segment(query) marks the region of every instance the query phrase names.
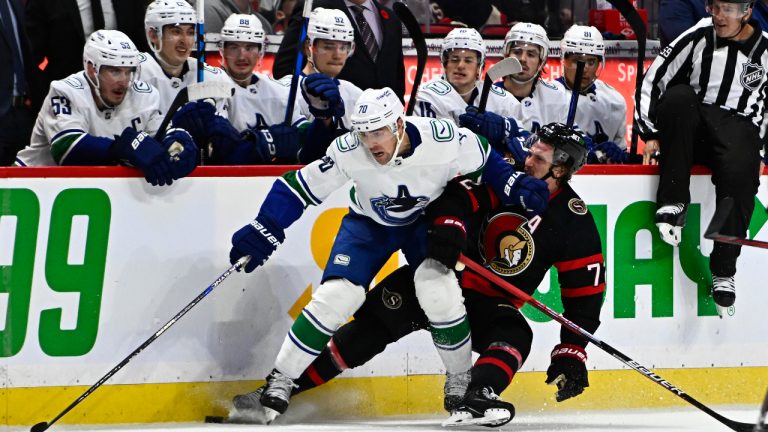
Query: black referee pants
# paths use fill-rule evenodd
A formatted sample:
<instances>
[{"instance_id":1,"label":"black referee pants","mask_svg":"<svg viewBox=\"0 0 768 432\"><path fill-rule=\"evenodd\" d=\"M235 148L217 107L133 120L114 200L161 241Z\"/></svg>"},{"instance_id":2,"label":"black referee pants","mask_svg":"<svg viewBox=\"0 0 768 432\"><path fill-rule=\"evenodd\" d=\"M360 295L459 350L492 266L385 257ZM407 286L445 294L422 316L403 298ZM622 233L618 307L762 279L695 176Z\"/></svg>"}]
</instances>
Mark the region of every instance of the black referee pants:
<instances>
[{"instance_id":1,"label":"black referee pants","mask_svg":"<svg viewBox=\"0 0 768 432\"><path fill-rule=\"evenodd\" d=\"M660 100L657 109L660 150L660 177L656 200L659 205L675 203L690 203L690 170L695 163L710 167L718 201L725 197L733 197L734 209L721 232L725 234L745 237L754 206L754 199L759 183L760 148L761 144L758 128L749 120L718 107L701 104L692 87L688 85L676 85L668 89ZM737 258L740 252L740 246L715 242L713 251L710 257L710 270L717 276L731 276L735 274Z\"/></svg>"}]
</instances>

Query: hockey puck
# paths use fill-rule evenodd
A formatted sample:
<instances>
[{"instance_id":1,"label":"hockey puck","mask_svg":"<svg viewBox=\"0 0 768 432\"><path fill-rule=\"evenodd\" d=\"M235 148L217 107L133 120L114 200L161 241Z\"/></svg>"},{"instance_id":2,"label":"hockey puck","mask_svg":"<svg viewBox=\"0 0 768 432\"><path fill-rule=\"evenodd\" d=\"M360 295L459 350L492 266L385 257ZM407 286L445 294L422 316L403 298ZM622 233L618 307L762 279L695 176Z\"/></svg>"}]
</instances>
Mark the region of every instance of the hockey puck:
<instances>
[{"instance_id":1,"label":"hockey puck","mask_svg":"<svg viewBox=\"0 0 768 432\"><path fill-rule=\"evenodd\" d=\"M224 423L226 419L222 416L206 416L205 419L205 423Z\"/></svg>"}]
</instances>

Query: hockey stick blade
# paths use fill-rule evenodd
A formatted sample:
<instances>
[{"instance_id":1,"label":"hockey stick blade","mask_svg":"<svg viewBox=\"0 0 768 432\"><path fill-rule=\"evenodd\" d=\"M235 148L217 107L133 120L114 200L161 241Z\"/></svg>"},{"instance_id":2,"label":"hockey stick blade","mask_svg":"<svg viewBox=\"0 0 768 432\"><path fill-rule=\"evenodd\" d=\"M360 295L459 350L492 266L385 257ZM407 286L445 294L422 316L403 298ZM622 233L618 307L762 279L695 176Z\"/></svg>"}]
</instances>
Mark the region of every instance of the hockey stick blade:
<instances>
[{"instance_id":1,"label":"hockey stick blade","mask_svg":"<svg viewBox=\"0 0 768 432\"><path fill-rule=\"evenodd\" d=\"M416 19L406 5L400 2L395 2L392 7L395 13L406 28L417 52L417 68L406 112L406 116L411 116L414 110L419 86L421 82L426 64L427 57L428 53L425 38Z\"/></svg>"},{"instance_id":2,"label":"hockey stick blade","mask_svg":"<svg viewBox=\"0 0 768 432\"><path fill-rule=\"evenodd\" d=\"M524 302L529 304L554 320L570 331L584 338L613 357L685 401L699 409L735 431L744 432L752 432L756 425L732 420L725 417L703 404L651 370L645 367L577 325L552 309L484 267L463 255L458 260L476 273Z\"/></svg>"},{"instance_id":3,"label":"hockey stick blade","mask_svg":"<svg viewBox=\"0 0 768 432\"><path fill-rule=\"evenodd\" d=\"M490 91L493 83L501 79L502 77L515 74L522 71L522 67L518 59L514 57L510 57L500 61L489 68L486 73L478 107L478 112L485 112Z\"/></svg>"},{"instance_id":4,"label":"hockey stick blade","mask_svg":"<svg viewBox=\"0 0 768 432\"><path fill-rule=\"evenodd\" d=\"M731 235L723 234L720 232L724 226L734 207L734 202L732 197L725 197L717 203L715 212L704 234L704 238L723 243L733 244L768 249L768 242L743 238Z\"/></svg>"},{"instance_id":5,"label":"hockey stick blade","mask_svg":"<svg viewBox=\"0 0 768 432\"><path fill-rule=\"evenodd\" d=\"M194 299L175 315L163 326L101 378L74 401L55 417L48 422L40 422L31 427L30 432L43 432L80 403L126 365L137 355L153 342L172 326L217 287L230 275L234 272L239 271L248 263L251 258L250 256L244 256L232 265Z\"/></svg>"}]
</instances>

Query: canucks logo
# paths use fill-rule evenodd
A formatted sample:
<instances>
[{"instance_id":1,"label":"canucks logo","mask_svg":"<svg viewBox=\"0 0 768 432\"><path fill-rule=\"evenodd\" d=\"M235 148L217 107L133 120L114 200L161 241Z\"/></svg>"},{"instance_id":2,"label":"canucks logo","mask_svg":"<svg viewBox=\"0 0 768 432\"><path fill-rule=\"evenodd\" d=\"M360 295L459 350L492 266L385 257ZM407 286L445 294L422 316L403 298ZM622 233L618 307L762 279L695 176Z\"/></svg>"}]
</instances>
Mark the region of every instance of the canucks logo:
<instances>
[{"instance_id":1,"label":"canucks logo","mask_svg":"<svg viewBox=\"0 0 768 432\"><path fill-rule=\"evenodd\" d=\"M390 197L386 195L370 199L371 207L382 220L394 225L406 225L411 223L419 217L421 210L429 203L429 198L425 196L412 196L406 185L398 185L398 192L396 197ZM420 211L412 211L415 209Z\"/></svg>"}]
</instances>

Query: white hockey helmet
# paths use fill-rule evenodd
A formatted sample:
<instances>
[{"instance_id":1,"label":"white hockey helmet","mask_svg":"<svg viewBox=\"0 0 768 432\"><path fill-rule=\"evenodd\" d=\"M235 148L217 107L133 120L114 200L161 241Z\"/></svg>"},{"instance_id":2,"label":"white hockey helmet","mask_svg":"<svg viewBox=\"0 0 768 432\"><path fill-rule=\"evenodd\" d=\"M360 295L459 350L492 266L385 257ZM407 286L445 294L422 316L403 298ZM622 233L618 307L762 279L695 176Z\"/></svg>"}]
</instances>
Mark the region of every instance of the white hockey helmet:
<instances>
[{"instance_id":1,"label":"white hockey helmet","mask_svg":"<svg viewBox=\"0 0 768 432\"><path fill-rule=\"evenodd\" d=\"M163 27L167 25L177 25L186 24L197 25L197 19L196 10L187 1L181 0L155 0L147 6L144 20L145 28L145 33L150 48L156 53L162 49L162 45ZM159 44L156 48L149 38L149 30L156 30L159 40Z\"/></svg>"},{"instance_id":2,"label":"white hockey helmet","mask_svg":"<svg viewBox=\"0 0 768 432\"><path fill-rule=\"evenodd\" d=\"M592 26L572 25L565 33L561 41L561 56L564 58L566 54L574 53L579 54L594 55L604 59L605 47L602 35L598 29Z\"/></svg>"},{"instance_id":3,"label":"white hockey helmet","mask_svg":"<svg viewBox=\"0 0 768 432\"><path fill-rule=\"evenodd\" d=\"M465 49L475 51L479 54L479 66L482 70L484 63L486 52L486 48L485 43L478 31L473 28L458 28L450 31L446 36L443 41L441 52L441 59L444 65L447 60L448 52L455 49Z\"/></svg>"},{"instance_id":4,"label":"white hockey helmet","mask_svg":"<svg viewBox=\"0 0 768 432\"><path fill-rule=\"evenodd\" d=\"M140 65L139 52L134 44L126 34L116 30L97 30L90 35L84 47L83 54L83 63L87 78L96 89L100 89L99 71L104 66L135 68L128 87L130 90L134 80L138 75L140 71ZM87 72L89 62L95 68L95 78L93 81ZM100 93L97 90L96 94L101 99ZM110 106L102 100L103 105Z\"/></svg>"},{"instance_id":5,"label":"white hockey helmet","mask_svg":"<svg viewBox=\"0 0 768 432\"><path fill-rule=\"evenodd\" d=\"M520 22L511 27L505 36L503 48L503 53L505 56L509 55L510 49L518 43L537 45L540 49L540 58L542 66L545 63L549 52L549 40L545 29L541 25L525 22Z\"/></svg>"},{"instance_id":6,"label":"white hockey helmet","mask_svg":"<svg viewBox=\"0 0 768 432\"><path fill-rule=\"evenodd\" d=\"M391 159L385 165L390 166L397 165L402 158L398 155L405 133L405 129L399 136L397 123L399 119L405 120L404 107L395 93L392 89L386 87L381 89L366 89L359 97L356 102L351 116L352 130L359 142L363 142L362 133L371 132L383 128L388 128L397 141Z\"/></svg>"},{"instance_id":7,"label":"white hockey helmet","mask_svg":"<svg viewBox=\"0 0 768 432\"><path fill-rule=\"evenodd\" d=\"M222 42L243 42L259 44L263 46L265 39L265 34L261 22L255 15L247 14L232 14L226 19L220 32Z\"/></svg>"},{"instance_id":8,"label":"white hockey helmet","mask_svg":"<svg viewBox=\"0 0 768 432\"><path fill-rule=\"evenodd\" d=\"M351 44L348 57L352 55L355 47L354 38L354 29L348 18L342 11L335 9L315 8L310 15L307 30L307 39L312 47L317 39L347 42Z\"/></svg>"}]
</instances>

